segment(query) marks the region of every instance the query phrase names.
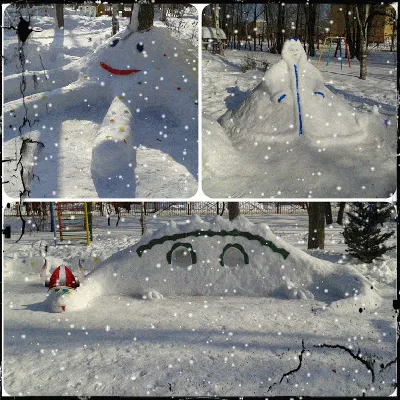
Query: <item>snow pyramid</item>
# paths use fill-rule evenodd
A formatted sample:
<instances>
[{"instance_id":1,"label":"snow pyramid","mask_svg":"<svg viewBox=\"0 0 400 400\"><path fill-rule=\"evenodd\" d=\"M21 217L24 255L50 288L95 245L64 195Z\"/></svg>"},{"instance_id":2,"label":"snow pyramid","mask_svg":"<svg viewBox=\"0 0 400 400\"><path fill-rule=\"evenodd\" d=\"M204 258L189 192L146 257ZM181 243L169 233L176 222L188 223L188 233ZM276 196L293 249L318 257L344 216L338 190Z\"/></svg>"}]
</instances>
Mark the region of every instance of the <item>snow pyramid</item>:
<instances>
[{"instance_id":1,"label":"snow pyramid","mask_svg":"<svg viewBox=\"0 0 400 400\"><path fill-rule=\"evenodd\" d=\"M358 133L357 141L363 139L367 134L360 123L356 114L352 108L329 90L324 84L324 80L319 70L310 63L300 41L296 39L290 39L285 42L282 52L282 59L267 70L262 81L238 108L233 111L229 111L220 118L220 123L228 130L235 141L246 140L250 137L256 140L262 140L266 134L272 135L276 132L279 136L294 135L303 136L314 139L327 139L340 138L354 140L354 134Z\"/></svg>"},{"instance_id":2,"label":"snow pyramid","mask_svg":"<svg viewBox=\"0 0 400 400\"><path fill-rule=\"evenodd\" d=\"M282 53L282 59L267 70L262 80L252 91L247 98L234 109L228 111L217 120L231 143L227 144L218 127L205 120L203 126L206 133L210 133L203 142L203 154L206 159L203 177L204 193L211 197L224 197L228 196L243 197L275 196L280 193L287 197L308 196L311 192L313 197L330 197L339 195L343 197L387 197L394 193L396 185L395 160L396 156L396 121L380 114L376 106L372 111L359 114L341 97L328 89L320 72L307 59L306 53L298 40L292 39L285 42ZM214 154L216 148L221 149L218 155ZM221 170L220 165L229 165Z\"/></svg>"},{"instance_id":3,"label":"snow pyramid","mask_svg":"<svg viewBox=\"0 0 400 400\"><path fill-rule=\"evenodd\" d=\"M345 267L317 259L286 243L273 234L265 224L252 224L243 215L231 222L218 216L209 222L203 220L198 216L193 216L183 224L172 222L153 233L149 232L136 244L117 253L102 262L96 270L88 274L74 295L70 297L71 304L68 308L73 310L75 305L79 308L91 303L91 299L100 295L120 294L150 299L179 295L224 296L270 296L286 299L313 299L323 301L344 309L378 305L379 296L366 279L349 267Z\"/></svg>"}]
</instances>

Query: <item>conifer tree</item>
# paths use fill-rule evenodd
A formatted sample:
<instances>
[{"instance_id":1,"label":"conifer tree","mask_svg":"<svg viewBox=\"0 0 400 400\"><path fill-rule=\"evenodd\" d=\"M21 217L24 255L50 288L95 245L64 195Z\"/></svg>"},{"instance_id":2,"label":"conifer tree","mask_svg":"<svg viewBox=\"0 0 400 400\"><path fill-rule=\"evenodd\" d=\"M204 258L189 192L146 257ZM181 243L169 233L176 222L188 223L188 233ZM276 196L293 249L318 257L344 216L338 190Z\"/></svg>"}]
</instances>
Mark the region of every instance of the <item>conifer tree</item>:
<instances>
[{"instance_id":1,"label":"conifer tree","mask_svg":"<svg viewBox=\"0 0 400 400\"><path fill-rule=\"evenodd\" d=\"M348 223L344 229L343 235L348 248L345 250L351 255L366 263L370 263L376 258L395 248L396 246L387 247L384 243L395 233L394 231L381 234L381 229L378 224L382 226L389 218L391 211L391 207L386 204L376 203L364 203L358 202L353 204L353 210L346 213L349 219Z\"/></svg>"}]
</instances>

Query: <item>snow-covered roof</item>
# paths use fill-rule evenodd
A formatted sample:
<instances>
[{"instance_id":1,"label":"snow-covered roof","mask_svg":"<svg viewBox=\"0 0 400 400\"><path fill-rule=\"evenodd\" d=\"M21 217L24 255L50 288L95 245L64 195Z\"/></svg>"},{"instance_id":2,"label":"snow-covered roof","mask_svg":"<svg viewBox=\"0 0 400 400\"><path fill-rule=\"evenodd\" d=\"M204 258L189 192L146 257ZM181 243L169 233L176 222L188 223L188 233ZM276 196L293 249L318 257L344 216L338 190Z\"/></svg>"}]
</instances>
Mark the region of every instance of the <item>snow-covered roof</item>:
<instances>
[{"instance_id":1,"label":"snow-covered roof","mask_svg":"<svg viewBox=\"0 0 400 400\"><path fill-rule=\"evenodd\" d=\"M216 28L210 27L202 27L202 38L205 39L218 39L217 33L216 32ZM227 38L225 32L221 29L219 29L219 38L223 40L226 40Z\"/></svg>"}]
</instances>

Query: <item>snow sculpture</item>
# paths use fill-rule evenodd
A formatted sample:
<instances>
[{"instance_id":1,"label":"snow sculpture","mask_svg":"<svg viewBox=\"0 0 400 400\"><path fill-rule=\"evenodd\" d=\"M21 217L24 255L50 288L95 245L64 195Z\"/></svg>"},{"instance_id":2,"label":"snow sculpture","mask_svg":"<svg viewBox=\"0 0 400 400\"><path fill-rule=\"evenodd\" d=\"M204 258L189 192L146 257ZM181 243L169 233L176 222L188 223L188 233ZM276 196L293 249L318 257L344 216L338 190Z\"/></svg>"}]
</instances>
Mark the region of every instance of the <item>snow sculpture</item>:
<instances>
[{"instance_id":1,"label":"snow sculpture","mask_svg":"<svg viewBox=\"0 0 400 400\"><path fill-rule=\"evenodd\" d=\"M237 109L229 111L218 120L223 127L228 130L233 140L240 141L251 138L258 140L263 140L265 134L281 134L288 133L292 138L295 134L313 138L351 136L356 131L360 134L362 133L355 114L349 106L335 96L325 85L321 73L307 59L306 53L298 39L290 39L285 42L282 52L282 59L267 71L262 81L252 92L249 96ZM346 126L348 130L342 127Z\"/></svg>"},{"instance_id":2,"label":"snow sculpture","mask_svg":"<svg viewBox=\"0 0 400 400\"><path fill-rule=\"evenodd\" d=\"M354 268L341 266L317 259L290 245L275 236L265 224L252 224L243 215L231 222L218 216L209 222L194 216L184 224L171 223L153 233L147 232L138 243L115 254L103 261L99 268L88 274L74 294L74 303L79 308L92 301L88 296L115 294L128 295L151 300L173 295L264 296L271 296L288 299L314 299L334 304L341 299L353 308L357 301L370 306L377 303L377 295L369 283Z\"/></svg>"},{"instance_id":3,"label":"snow sculpture","mask_svg":"<svg viewBox=\"0 0 400 400\"><path fill-rule=\"evenodd\" d=\"M53 272L49 280L45 279L45 286L49 288L48 296L45 302L48 304L51 312L61 312L66 311L66 306L68 303L68 299L73 293L76 288L79 287L79 282L69 268L63 265L59 265ZM47 266L47 261L46 259L42 269L42 278L45 278Z\"/></svg>"},{"instance_id":4,"label":"snow sculpture","mask_svg":"<svg viewBox=\"0 0 400 400\"><path fill-rule=\"evenodd\" d=\"M24 136L28 137L39 128L45 118L51 127L53 117L62 116L68 119L68 110L82 108L82 118L94 108L106 114L93 146L91 170L94 178L109 179L124 174L125 180L119 189L124 197L126 193L127 174L135 181L134 167L137 147L141 144L154 149L155 154L161 162L163 153L158 153L160 142L164 142L163 148L167 153L168 158L165 164L174 162L174 167L187 180L188 194L197 192L197 184L194 171L188 171L192 166L182 146L189 147L197 143L197 51L193 51L184 43L175 38L167 28L161 24L141 31L137 29L136 13L132 18L131 24L94 50L92 54L56 70L35 73L40 79L39 89L48 91L39 93L32 83L32 71L25 74L27 85L24 100L12 100L5 105L5 138L18 138L19 127ZM11 77L4 82L8 99L20 98L20 75ZM134 143L138 131L145 138L144 142ZM113 189L111 195L118 197L118 190ZM131 183L130 196L135 185ZM47 145L43 135L40 139ZM50 140L49 147L55 146Z\"/></svg>"}]
</instances>

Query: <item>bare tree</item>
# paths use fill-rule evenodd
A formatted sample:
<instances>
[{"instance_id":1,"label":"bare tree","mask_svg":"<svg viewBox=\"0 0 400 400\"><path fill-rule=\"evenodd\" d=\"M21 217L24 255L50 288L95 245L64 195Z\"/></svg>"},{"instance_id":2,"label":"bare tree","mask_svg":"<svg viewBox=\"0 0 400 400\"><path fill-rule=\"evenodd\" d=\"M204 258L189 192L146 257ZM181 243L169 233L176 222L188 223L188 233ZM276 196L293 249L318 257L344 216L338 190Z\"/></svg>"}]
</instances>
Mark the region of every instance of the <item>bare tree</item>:
<instances>
[{"instance_id":1,"label":"bare tree","mask_svg":"<svg viewBox=\"0 0 400 400\"><path fill-rule=\"evenodd\" d=\"M141 202L140 219L141 230L142 236L146 230L147 226L146 221L146 204L145 202Z\"/></svg>"},{"instance_id":2,"label":"bare tree","mask_svg":"<svg viewBox=\"0 0 400 400\"><path fill-rule=\"evenodd\" d=\"M306 28L307 35L308 51L308 56L315 56L315 43L316 37L315 32L316 20L318 5L316 4L306 3L308 4L303 5L304 9Z\"/></svg>"},{"instance_id":3,"label":"bare tree","mask_svg":"<svg viewBox=\"0 0 400 400\"><path fill-rule=\"evenodd\" d=\"M160 21L165 22L167 19L167 10L168 8L166 4L162 4L161 6Z\"/></svg>"},{"instance_id":4,"label":"bare tree","mask_svg":"<svg viewBox=\"0 0 400 400\"><path fill-rule=\"evenodd\" d=\"M147 29L153 26L154 14L154 5L152 4L136 4L135 7L139 6L138 17L138 29L139 31Z\"/></svg>"},{"instance_id":5,"label":"bare tree","mask_svg":"<svg viewBox=\"0 0 400 400\"><path fill-rule=\"evenodd\" d=\"M56 19L56 24L58 29L63 28L64 26L64 5L62 4L57 4L55 5Z\"/></svg>"},{"instance_id":6,"label":"bare tree","mask_svg":"<svg viewBox=\"0 0 400 400\"><path fill-rule=\"evenodd\" d=\"M369 28L374 18L379 15L389 17L394 20L394 11L391 7L387 7L383 4L374 5L365 3L361 4L355 4L355 12L357 21L359 36L359 54L358 58L360 62L360 79L365 80L367 76L367 56L368 34Z\"/></svg>"},{"instance_id":7,"label":"bare tree","mask_svg":"<svg viewBox=\"0 0 400 400\"><path fill-rule=\"evenodd\" d=\"M284 40L285 20L285 5L279 2L278 7L278 13L276 43L276 50L278 54L281 54L283 48Z\"/></svg>"},{"instance_id":8,"label":"bare tree","mask_svg":"<svg viewBox=\"0 0 400 400\"><path fill-rule=\"evenodd\" d=\"M326 223L327 225L331 225L333 223L332 210L331 204L330 202L326 202L325 205L325 217Z\"/></svg>"},{"instance_id":9,"label":"bare tree","mask_svg":"<svg viewBox=\"0 0 400 400\"><path fill-rule=\"evenodd\" d=\"M308 249L324 249L325 233L325 202L310 202L308 205L309 224L308 241Z\"/></svg>"},{"instance_id":10,"label":"bare tree","mask_svg":"<svg viewBox=\"0 0 400 400\"><path fill-rule=\"evenodd\" d=\"M368 26L369 20L368 22L368 17L370 8L370 4L365 3L365 4L356 5L355 7L357 20L360 34L360 59L359 57L360 65L360 79L365 80L367 75L367 44Z\"/></svg>"},{"instance_id":11,"label":"bare tree","mask_svg":"<svg viewBox=\"0 0 400 400\"><path fill-rule=\"evenodd\" d=\"M112 4L112 35L115 35L119 30L118 11L118 5L119 4L116 3Z\"/></svg>"},{"instance_id":12,"label":"bare tree","mask_svg":"<svg viewBox=\"0 0 400 400\"><path fill-rule=\"evenodd\" d=\"M230 222L231 221L241 214L240 213L239 202L228 202L227 205L229 217Z\"/></svg>"},{"instance_id":13,"label":"bare tree","mask_svg":"<svg viewBox=\"0 0 400 400\"><path fill-rule=\"evenodd\" d=\"M338 214L337 218L337 222L339 225L343 225L343 223L344 211L346 206L346 202L340 202Z\"/></svg>"}]
</instances>

